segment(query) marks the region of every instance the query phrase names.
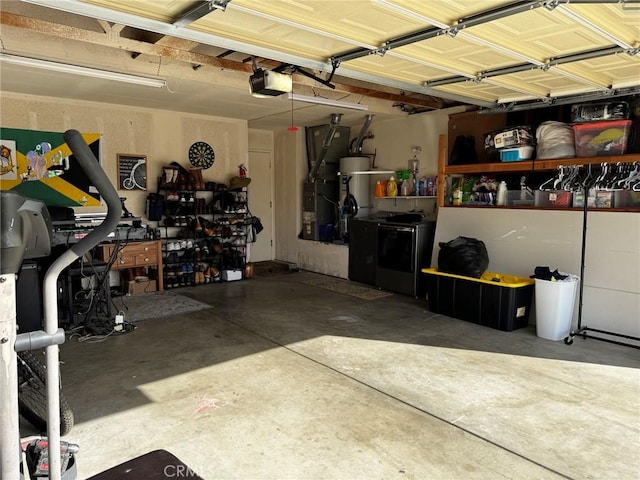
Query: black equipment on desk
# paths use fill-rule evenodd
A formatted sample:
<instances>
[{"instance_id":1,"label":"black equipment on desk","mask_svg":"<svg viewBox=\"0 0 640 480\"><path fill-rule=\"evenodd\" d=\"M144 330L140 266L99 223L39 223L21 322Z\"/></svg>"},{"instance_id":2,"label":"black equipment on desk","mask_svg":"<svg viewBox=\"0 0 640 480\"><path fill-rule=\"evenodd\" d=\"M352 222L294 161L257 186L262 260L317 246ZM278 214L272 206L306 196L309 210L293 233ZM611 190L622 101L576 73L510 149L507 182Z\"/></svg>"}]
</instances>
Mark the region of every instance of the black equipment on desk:
<instances>
[{"instance_id":1,"label":"black equipment on desk","mask_svg":"<svg viewBox=\"0 0 640 480\"><path fill-rule=\"evenodd\" d=\"M94 227L78 226L75 225L66 227L58 225L54 223L54 230L52 240L52 246L65 246L76 243L90 233ZM147 231L146 227L124 224L118 226L115 230L105 237L103 241L118 239L124 241L143 240L147 238Z\"/></svg>"}]
</instances>

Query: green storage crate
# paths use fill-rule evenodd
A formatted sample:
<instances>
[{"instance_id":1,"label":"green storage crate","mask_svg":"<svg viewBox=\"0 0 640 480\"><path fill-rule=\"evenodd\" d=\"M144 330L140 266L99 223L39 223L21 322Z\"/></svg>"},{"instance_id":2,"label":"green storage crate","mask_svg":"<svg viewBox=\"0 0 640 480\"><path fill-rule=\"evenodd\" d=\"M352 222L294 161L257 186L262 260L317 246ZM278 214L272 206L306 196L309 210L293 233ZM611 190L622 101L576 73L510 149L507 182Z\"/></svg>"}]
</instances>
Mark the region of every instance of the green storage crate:
<instances>
[{"instance_id":1,"label":"green storage crate","mask_svg":"<svg viewBox=\"0 0 640 480\"><path fill-rule=\"evenodd\" d=\"M510 331L527 326L535 283L533 279L511 275L489 272L485 272L481 278L475 278L441 272L434 268L426 268L421 270L426 277L428 306L430 311L478 324L505 331Z\"/></svg>"}]
</instances>

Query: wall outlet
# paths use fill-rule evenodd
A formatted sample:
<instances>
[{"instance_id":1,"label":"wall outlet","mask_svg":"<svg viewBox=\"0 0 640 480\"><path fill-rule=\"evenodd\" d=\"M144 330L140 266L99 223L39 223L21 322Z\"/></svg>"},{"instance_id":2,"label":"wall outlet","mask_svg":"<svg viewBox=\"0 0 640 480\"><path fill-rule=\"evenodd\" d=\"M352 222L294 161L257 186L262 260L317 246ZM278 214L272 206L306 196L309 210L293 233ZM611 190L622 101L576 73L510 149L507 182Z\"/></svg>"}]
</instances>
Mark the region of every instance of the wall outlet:
<instances>
[{"instance_id":1,"label":"wall outlet","mask_svg":"<svg viewBox=\"0 0 640 480\"><path fill-rule=\"evenodd\" d=\"M122 331L124 328L124 315L118 313L115 317L115 322L114 331Z\"/></svg>"}]
</instances>

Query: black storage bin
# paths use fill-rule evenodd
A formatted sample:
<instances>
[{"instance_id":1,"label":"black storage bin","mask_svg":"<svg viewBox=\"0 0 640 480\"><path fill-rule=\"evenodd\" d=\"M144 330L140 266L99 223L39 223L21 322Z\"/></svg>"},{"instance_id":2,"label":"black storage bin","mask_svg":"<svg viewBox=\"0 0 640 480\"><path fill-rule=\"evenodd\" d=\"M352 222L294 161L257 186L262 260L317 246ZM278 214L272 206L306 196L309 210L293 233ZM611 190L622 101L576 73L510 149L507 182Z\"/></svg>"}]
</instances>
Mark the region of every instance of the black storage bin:
<instances>
[{"instance_id":1,"label":"black storage bin","mask_svg":"<svg viewBox=\"0 0 640 480\"><path fill-rule=\"evenodd\" d=\"M510 331L527 326L535 283L531 278L487 272L480 278L466 277L438 271L432 268L422 269L427 281L427 298L430 311L474 323L505 331Z\"/></svg>"}]
</instances>

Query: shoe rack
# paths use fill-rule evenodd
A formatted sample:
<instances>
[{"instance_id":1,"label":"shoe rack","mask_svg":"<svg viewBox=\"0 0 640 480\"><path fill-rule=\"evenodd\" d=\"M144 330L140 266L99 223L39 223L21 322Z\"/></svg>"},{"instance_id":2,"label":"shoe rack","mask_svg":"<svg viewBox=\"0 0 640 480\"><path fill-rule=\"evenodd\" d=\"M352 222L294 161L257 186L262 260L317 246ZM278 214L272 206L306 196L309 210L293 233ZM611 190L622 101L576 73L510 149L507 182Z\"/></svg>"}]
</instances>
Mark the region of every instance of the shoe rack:
<instances>
[{"instance_id":1,"label":"shoe rack","mask_svg":"<svg viewBox=\"0 0 640 480\"><path fill-rule=\"evenodd\" d=\"M228 275L229 271L244 271L247 253L247 234L250 227L245 224L248 217L248 193L246 188L229 190L226 185L202 181L201 170L193 169L188 180L173 177L173 169L167 169L159 181L159 193L164 198L163 214L159 224L162 234L163 277L165 289L215 283L230 278L238 279L239 275Z\"/></svg>"}]
</instances>

